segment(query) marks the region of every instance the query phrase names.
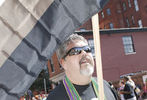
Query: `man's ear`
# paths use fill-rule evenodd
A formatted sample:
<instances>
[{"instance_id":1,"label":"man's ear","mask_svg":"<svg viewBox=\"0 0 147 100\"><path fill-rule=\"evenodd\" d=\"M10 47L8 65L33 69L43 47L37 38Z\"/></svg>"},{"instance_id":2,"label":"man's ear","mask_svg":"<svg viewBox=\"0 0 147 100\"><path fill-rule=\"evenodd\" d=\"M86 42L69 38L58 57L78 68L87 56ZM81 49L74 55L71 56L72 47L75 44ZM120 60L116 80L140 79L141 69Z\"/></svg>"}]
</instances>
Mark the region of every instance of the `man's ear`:
<instances>
[{"instance_id":1,"label":"man's ear","mask_svg":"<svg viewBox=\"0 0 147 100\"><path fill-rule=\"evenodd\" d=\"M60 63L62 67L66 70L66 65L65 64L66 60L64 59L60 59Z\"/></svg>"}]
</instances>

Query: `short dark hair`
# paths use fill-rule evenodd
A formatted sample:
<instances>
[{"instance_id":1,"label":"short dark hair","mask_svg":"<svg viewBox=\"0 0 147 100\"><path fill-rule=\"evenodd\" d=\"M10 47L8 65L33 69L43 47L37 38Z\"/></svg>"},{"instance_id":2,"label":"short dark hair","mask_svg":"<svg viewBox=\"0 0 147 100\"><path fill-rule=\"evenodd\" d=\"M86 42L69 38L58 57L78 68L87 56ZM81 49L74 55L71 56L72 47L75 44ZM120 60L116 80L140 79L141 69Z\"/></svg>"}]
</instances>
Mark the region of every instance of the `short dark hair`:
<instances>
[{"instance_id":1,"label":"short dark hair","mask_svg":"<svg viewBox=\"0 0 147 100\"><path fill-rule=\"evenodd\" d=\"M128 76L124 76L124 78L127 82L130 78Z\"/></svg>"}]
</instances>

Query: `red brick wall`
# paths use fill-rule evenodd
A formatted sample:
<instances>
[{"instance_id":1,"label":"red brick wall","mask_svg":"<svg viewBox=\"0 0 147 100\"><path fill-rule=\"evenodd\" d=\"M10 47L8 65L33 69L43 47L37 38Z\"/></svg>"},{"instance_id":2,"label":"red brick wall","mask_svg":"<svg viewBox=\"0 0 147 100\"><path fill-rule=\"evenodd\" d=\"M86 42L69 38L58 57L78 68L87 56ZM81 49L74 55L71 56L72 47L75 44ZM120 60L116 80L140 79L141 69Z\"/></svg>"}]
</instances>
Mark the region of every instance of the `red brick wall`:
<instances>
[{"instance_id":1,"label":"red brick wall","mask_svg":"<svg viewBox=\"0 0 147 100\"><path fill-rule=\"evenodd\" d=\"M101 35L102 59L103 68L104 78L107 80L114 80L119 79L119 76L123 74L131 73L132 72L136 72L142 70L147 70L147 63L146 59L147 55L146 50L147 52L147 47L146 42L147 44L147 38L146 40L147 35L146 32L139 33L139 32L134 33L134 32L132 33L120 33L122 34ZM135 51L136 49L136 54L125 55L122 40L122 36L124 36L125 35L132 35L134 43Z\"/></svg>"},{"instance_id":2,"label":"red brick wall","mask_svg":"<svg viewBox=\"0 0 147 100\"><path fill-rule=\"evenodd\" d=\"M50 61L48 61L48 64L49 76L52 77L62 72L63 72L63 68L60 68L59 63L55 52L52 57L53 61L53 65L55 70L53 73L51 70Z\"/></svg>"},{"instance_id":3,"label":"red brick wall","mask_svg":"<svg viewBox=\"0 0 147 100\"><path fill-rule=\"evenodd\" d=\"M107 30L109 28L109 24L111 21L114 25L114 28L126 28L128 27L126 22L126 18L128 18L129 19L130 27L138 27L138 20L141 19L143 24L143 26L147 26L147 19L146 21L147 15L147 1L145 0L138 0L139 11L135 12L137 11L135 11L134 0L130 0L131 2L131 7L129 7L128 2L128 0L111 0L111 2L109 2L99 14L100 24L100 28L103 29L104 29L104 25L105 26ZM111 12L111 14L109 17L106 13L106 9L109 8L110 8ZM123 10L123 2L127 3L126 4L126 11ZM131 16L134 16L135 24L132 24L132 20ZM101 13L103 10L105 18L102 18Z\"/></svg>"},{"instance_id":4,"label":"red brick wall","mask_svg":"<svg viewBox=\"0 0 147 100\"><path fill-rule=\"evenodd\" d=\"M128 33L121 33L105 34L101 34L100 39L101 37L101 45L102 59L103 73L104 79L109 81L110 80L119 80L119 79L121 75L135 72L143 70L147 70L147 52L146 54L147 48L147 32L132 32ZM126 36L124 35L132 35L133 40L136 53L136 54L125 55L124 50L124 48L122 40L122 36ZM63 69L60 68L58 63L56 55L54 54L52 58L53 58L55 68L55 72L51 72L51 69L49 65L49 71L50 77L51 77L60 73L61 72L63 72ZM91 39L93 36L93 34L86 34L85 37L87 39ZM96 76L96 72L95 71L94 76ZM50 65L50 62L47 63Z\"/></svg>"},{"instance_id":5,"label":"red brick wall","mask_svg":"<svg viewBox=\"0 0 147 100\"><path fill-rule=\"evenodd\" d=\"M147 0L138 0L140 12L141 12L141 18L142 20L143 26L147 27Z\"/></svg>"},{"instance_id":6,"label":"red brick wall","mask_svg":"<svg viewBox=\"0 0 147 100\"><path fill-rule=\"evenodd\" d=\"M79 28L76 30L81 30L79 29L84 28L86 30L92 30L92 23L90 18L87 22L86 22Z\"/></svg>"},{"instance_id":7,"label":"red brick wall","mask_svg":"<svg viewBox=\"0 0 147 100\"><path fill-rule=\"evenodd\" d=\"M138 0L139 11L136 12L135 9L134 0L130 0L131 2L131 7L129 7L128 0L111 0L111 2L107 2L109 3L103 8L103 10L99 12L99 19L100 29L104 29L104 28L108 29L110 28L109 25L110 22L113 23L114 28L128 28L126 21L126 18L128 18L130 26L128 27L138 27L138 20L141 19L142 21L143 26L146 27L147 27L147 19L146 21L147 15L147 1L145 0ZM87 30L92 30L91 22L91 18L90 20L88 20L85 24L81 26L78 30L81 28L85 28ZM111 14L112 15L107 15L106 10L108 8L110 8ZM126 11L123 10L123 3L127 4L126 5ZM134 16L134 22L135 22L133 25L131 16ZM102 12L104 13L104 18L102 18L101 13Z\"/></svg>"},{"instance_id":8,"label":"red brick wall","mask_svg":"<svg viewBox=\"0 0 147 100\"><path fill-rule=\"evenodd\" d=\"M146 51L147 51L147 32L132 32L130 33L125 33L101 34L100 39L101 37L101 47L102 59L103 73L104 79L110 81L115 80L119 80L119 79L121 75L135 72L143 70L147 70L147 63L146 59L147 55ZM124 48L122 40L122 36L126 36L127 35L132 35L133 40L136 53L136 54L125 55ZM93 34L89 35L85 35L85 38L88 39L92 38L93 36ZM96 76L96 72L95 71L94 76Z\"/></svg>"}]
</instances>

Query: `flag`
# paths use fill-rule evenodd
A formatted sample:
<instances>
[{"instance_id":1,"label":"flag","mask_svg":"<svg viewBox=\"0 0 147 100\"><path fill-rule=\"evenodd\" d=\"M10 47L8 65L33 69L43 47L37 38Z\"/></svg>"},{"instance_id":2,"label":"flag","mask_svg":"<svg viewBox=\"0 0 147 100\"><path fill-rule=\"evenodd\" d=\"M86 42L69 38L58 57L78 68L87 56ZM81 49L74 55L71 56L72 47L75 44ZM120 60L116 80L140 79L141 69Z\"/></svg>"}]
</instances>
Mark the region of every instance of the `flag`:
<instances>
[{"instance_id":1,"label":"flag","mask_svg":"<svg viewBox=\"0 0 147 100\"><path fill-rule=\"evenodd\" d=\"M0 3L0 100L19 100L19 99L31 85L37 77L43 68L46 64L48 60L59 45L71 34L80 26L89 19L93 15L102 9L109 0L50 0L1 0Z\"/></svg>"}]
</instances>

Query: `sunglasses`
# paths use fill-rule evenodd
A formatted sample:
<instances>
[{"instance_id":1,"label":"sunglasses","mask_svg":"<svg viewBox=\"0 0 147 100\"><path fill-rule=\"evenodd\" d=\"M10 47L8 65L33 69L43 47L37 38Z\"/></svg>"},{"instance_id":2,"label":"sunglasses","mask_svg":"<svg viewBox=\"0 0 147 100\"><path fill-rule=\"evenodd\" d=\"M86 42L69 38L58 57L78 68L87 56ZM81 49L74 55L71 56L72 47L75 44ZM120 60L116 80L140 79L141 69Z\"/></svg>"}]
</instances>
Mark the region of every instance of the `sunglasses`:
<instances>
[{"instance_id":1,"label":"sunglasses","mask_svg":"<svg viewBox=\"0 0 147 100\"><path fill-rule=\"evenodd\" d=\"M76 47L72 48L67 52L65 56L62 57L64 58L69 55L69 56L76 55L80 54L82 51L83 49L86 53L90 53L91 52L91 48L88 46L85 46L81 47Z\"/></svg>"}]
</instances>

